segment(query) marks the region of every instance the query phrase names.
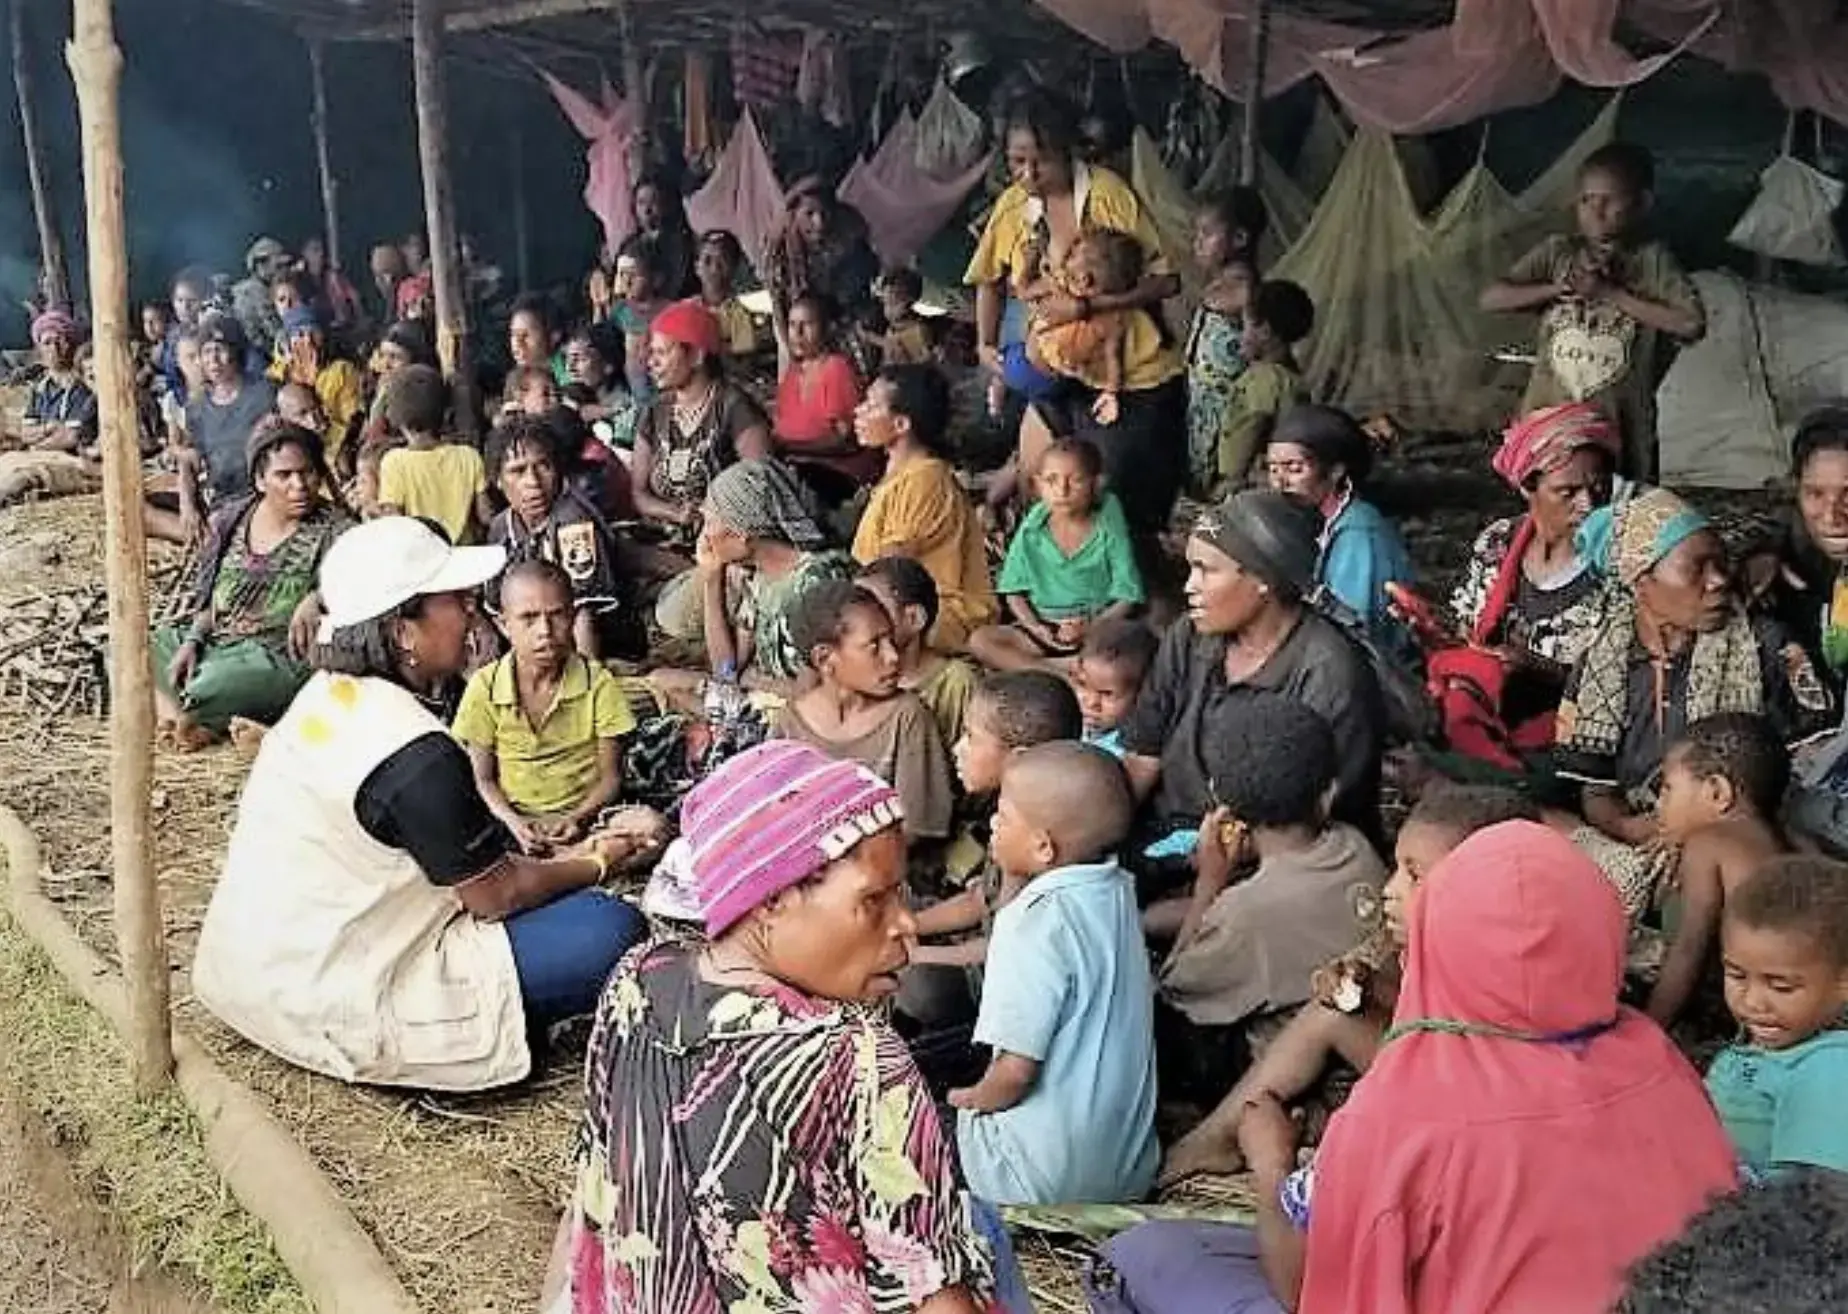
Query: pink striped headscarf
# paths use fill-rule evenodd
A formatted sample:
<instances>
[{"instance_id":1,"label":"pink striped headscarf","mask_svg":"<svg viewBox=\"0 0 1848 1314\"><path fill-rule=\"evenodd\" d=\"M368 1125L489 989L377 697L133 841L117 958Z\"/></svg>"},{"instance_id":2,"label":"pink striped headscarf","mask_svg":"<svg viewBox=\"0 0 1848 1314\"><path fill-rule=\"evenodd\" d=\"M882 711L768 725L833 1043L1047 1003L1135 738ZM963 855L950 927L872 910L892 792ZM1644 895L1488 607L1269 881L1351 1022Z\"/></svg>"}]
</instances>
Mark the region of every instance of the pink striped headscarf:
<instances>
[{"instance_id":1,"label":"pink striped headscarf","mask_svg":"<svg viewBox=\"0 0 1848 1314\"><path fill-rule=\"evenodd\" d=\"M1525 491L1526 480L1536 472L1549 473L1563 466L1577 450L1600 449L1615 459L1620 453L1620 436L1617 428L1597 405L1587 402L1571 402L1537 409L1518 418L1507 430L1502 443L1491 462L1493 469L1518 491Z\"/></svg>"},{"instance_id":2,"label":"pink striped headscarf","mask_svg":"<svg viewBox=\"0 0 1848 1314\"><path fill-rule=\"evenodd\" d=\"M898 824L903 817L899 797L887 783L860 764L832 759L809 745L776 739L727 761L687 796L680 816L692 854L695 899L709 935L717 936L775 895L792 887L841 858L864 839Z\"/></svg>"}]
</instances>

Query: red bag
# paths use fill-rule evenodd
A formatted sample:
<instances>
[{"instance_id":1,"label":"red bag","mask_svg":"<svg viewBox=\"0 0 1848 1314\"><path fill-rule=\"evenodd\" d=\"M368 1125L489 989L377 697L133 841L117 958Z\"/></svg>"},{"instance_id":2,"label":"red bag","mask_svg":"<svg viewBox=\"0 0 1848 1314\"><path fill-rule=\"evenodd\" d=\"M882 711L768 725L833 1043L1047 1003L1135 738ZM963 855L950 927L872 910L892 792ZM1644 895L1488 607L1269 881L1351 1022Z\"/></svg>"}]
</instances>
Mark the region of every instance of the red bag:
<instances>
[{"instance_id":1,"label":"red bag","mask_svg":"<svg viewBox=\"0 0 1848 1314\"><path fill-rule=\"evenodd\" d=\"M1510 726L1501 715L1511 673L1508 660L1495 651L1473 646L1456 646L1432 653L1427 657L1427 685L1438 707L1444 740L1454 752L1512 771L1524 770L1522 755L1543 751L1553 744L1556 718L1547 712Z\"/></svg>"}]
</instances>

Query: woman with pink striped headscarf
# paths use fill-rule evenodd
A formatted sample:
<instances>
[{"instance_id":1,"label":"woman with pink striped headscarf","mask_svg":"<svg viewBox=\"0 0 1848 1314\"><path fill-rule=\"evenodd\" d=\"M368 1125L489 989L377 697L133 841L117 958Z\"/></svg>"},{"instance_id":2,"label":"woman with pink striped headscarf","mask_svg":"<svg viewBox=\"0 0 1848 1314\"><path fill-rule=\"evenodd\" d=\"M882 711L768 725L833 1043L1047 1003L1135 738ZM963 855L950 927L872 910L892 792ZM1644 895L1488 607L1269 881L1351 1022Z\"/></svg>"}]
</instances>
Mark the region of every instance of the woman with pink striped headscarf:
<instances>
[{"instance_id":1,"label":"woman with pink striped headscarf","mask_svg":"<svg viewBox=\"0 0 1848 1314\"><path fill-rule=\"evenodd\" d=\"M916 928L905 898L902 808L897 792L870 770L795 741L779 739L731 758L688 796L681 814L694 898L709 940L644 946L630 955L605 989L587 1059L587 1106L574 1201L564 1220L547 1309L584 1314L669 1314L749 1308L894 1314L970 1314L1016 1308L995 1302L996 1274L1011 1271L998 1219L961 1189L952 1146L918 1070L877 1002L894 994Z\"/></svg>"}]
</instances>

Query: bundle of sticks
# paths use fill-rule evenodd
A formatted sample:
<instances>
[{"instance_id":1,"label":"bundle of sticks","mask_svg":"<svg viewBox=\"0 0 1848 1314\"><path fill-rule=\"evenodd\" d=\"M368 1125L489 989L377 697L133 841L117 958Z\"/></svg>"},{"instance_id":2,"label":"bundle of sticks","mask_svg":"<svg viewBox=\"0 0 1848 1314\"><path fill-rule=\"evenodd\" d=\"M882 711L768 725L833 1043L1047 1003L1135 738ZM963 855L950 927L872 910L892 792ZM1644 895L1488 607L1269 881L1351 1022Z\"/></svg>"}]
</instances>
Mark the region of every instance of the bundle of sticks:
<instances>
[{"instance_id":1,"label":"bundle of sticks","mask_svg":"<svg viewBox=\"0 0 1848 1314\"><path fill-rule=\"evenodd\" d=\"M83 715L102 717L108 708L107 654L108 650L107 595L102 585L87 583L51 590L32 588L0 606L0 700L13 701L44 716ZM150 615L156 624L179 618L190 604L194 572L189 561L154 573L149 579Z\"/></svg>"}]
</instances>

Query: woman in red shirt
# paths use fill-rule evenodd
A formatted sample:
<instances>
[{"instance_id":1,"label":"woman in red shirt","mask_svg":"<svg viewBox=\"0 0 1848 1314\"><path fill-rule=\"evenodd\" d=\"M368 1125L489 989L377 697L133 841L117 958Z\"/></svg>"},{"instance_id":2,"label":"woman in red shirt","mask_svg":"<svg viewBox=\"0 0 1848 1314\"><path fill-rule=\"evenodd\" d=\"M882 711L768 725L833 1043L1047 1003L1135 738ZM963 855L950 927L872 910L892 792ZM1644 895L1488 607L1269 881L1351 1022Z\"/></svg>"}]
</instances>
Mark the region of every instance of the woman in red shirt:
<instances>
[{"instance_id":1,"label":"woman in red shirt","mask_svg":"<svg viewBox=\"0 0 1848 1314\"><path fill-rule=\"evenodd\" d=\"M830 299L820 293L806 293L792 302L787 326L791 361L778 386L774 431L777 450L801 471L825 502L834 505L849 500L858 489L876 481L882 469L881 454L859 447L853 436L853 416L862 395L861 382L849 358L835 346L836 309Z\"/></svg>"}]
</instances>

